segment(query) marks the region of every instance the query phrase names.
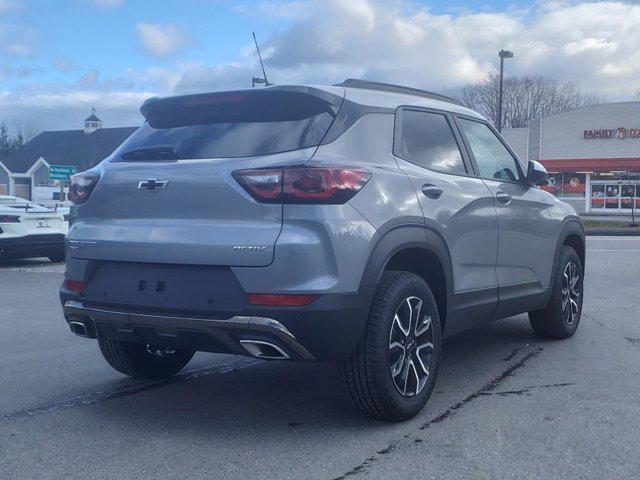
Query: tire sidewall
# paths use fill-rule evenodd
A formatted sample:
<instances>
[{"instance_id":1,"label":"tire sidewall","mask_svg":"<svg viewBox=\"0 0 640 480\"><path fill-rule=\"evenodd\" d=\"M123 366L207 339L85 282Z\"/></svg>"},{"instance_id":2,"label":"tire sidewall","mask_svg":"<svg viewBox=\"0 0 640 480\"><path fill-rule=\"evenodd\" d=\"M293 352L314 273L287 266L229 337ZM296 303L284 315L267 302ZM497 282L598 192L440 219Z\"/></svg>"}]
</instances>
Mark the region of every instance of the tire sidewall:
<instances>
[{"instance_id":1,"label":"tire sidewall","mask_svg":"<svg viewBox=\"0 0 640 480\"><path fill-rule=\"evenodd\" d=\"M375 350L374 355L376 368L375 383L376 390L380 395L383 405L392 405L394 411L388 413L392 418L405 419L413 417L423 408L430 396L434 387L440 360L441 346L441 328L437 305L434 296L426 283L418 276L411 274L405 274L390 289L390 296L385 303L375 342ZM419 394L409 397L403 396L396 388L391 375L389 353L388 349L390 332L396 310L405 299L414 295L423 301L423 313L428 313L432 317L433 340L434 348L430 368L430 374L426 384Z\"/></svg>"}]
</instances>

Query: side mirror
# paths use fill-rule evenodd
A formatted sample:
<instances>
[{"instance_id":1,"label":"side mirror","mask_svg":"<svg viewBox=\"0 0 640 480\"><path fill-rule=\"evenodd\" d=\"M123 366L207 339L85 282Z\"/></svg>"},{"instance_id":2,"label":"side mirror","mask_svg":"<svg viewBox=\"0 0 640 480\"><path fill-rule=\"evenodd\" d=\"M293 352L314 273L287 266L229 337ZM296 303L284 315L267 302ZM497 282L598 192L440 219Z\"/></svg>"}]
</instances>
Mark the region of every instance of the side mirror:
<instances>
[{"instance_id":1,"label":"side mirror","mask_svg":"<svg viewBox=\"0 0 640 480\"><path fill-rule=\"evenodd\" d=\"M543 165L536 161L531 160L528 165L527 180L529 184L539 186L548 184L548 173L546 169Z\"/></svg>"}]
</instances>

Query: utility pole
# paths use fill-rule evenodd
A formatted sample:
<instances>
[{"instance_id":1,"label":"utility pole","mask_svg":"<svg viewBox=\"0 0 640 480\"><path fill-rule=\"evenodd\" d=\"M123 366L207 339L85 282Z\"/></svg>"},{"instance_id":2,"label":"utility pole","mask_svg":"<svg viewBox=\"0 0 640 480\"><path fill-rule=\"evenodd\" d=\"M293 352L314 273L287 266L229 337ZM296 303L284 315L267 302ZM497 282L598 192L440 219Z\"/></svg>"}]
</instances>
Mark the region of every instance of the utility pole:
<instances>
[{"instance_id":1,"label":"utility pole","mask_svg":"<svg viewBox=\"0 0 640 480\"><path fill-rule=\"evenodd\" d=\"M498 109L497 128L500 133L502 129L502 120L503 98L503 89L504 67L504 58L513 58L514 55L513 52L505 50L500 50L499 54L500 62L499 94Z\"/></svg>"}]
</instances>

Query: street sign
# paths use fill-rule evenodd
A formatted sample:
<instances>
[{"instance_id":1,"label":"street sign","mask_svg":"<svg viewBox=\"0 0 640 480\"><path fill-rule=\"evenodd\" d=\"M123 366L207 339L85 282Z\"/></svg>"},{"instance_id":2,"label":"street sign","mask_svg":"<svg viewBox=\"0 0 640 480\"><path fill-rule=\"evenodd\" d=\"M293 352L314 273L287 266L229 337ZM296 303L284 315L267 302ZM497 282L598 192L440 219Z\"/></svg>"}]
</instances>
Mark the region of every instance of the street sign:
<instances>
[{"instance_id":1,"label":"street sign","mask_svg":"<svg viewBox=\"0 0 640 480\"><path fill-rule=\"evenodd\" d=\"M71 176L76 173L76 166L56 165L51 165L50 168L50 175L49 175L51 179L66 180L70 180Z\"/></svg>"}]
</instances>

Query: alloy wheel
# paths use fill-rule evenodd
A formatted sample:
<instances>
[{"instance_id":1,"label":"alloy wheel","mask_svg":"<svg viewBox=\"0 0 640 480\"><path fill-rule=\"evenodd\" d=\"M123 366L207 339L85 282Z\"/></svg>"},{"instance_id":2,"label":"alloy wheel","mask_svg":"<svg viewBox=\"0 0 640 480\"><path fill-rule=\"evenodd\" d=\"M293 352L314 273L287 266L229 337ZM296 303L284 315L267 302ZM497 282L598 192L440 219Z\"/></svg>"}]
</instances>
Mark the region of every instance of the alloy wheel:
<instances>
[{"instance_id":1,"label":"alloy wheel","mask_svg":"<svg viewBox=\"0 0 640 480\"><path fill-rule=\"evenodd\" d=\"M579 310L580 284L579 286L580 275L578 266L573 262L569 262L565 267L563 274L562 285L562 312L564 321L569 325L573 325L578 318Z\"/></svg>"},{"instance_id":2,"label":"alloy wheel","mask_svg":"<svg viewBox=\"0 0 640 480\"><path fill-rule=\"evenodd\" d=\"M434 352L432 318L423 308L423 302L419 297L412 296L403 300L397 309L391 326L389 338L389 356L391 376L398 392L404 396L409 397L419 394L427 383L430 374L431 360Z\"/></svg>"}]
</instances>

